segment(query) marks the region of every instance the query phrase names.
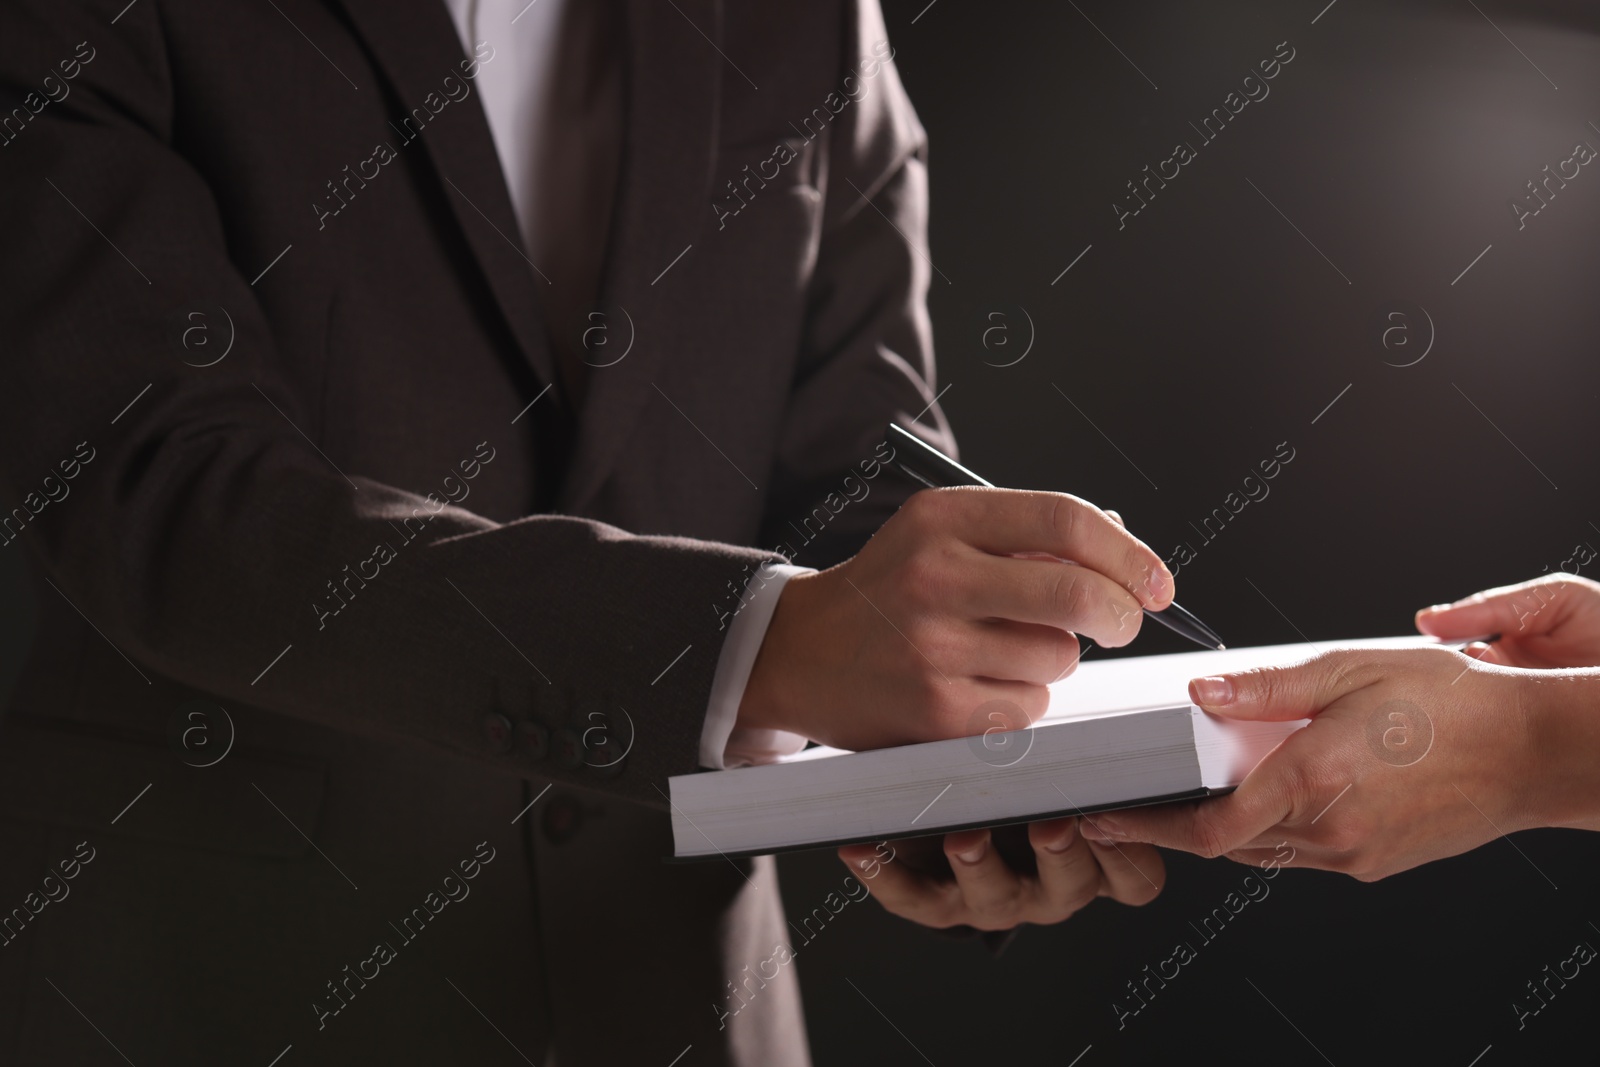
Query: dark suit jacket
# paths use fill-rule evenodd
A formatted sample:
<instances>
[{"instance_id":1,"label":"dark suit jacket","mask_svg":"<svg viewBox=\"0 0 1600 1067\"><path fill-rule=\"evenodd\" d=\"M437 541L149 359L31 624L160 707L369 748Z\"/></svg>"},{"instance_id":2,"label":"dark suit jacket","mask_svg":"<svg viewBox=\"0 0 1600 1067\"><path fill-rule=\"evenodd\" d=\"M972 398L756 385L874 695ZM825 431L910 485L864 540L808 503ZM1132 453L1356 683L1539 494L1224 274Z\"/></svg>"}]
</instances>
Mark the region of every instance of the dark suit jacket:
<instances>
[{"instance_id":1,"label":"dark suit jacket","mask_svg":"<svg viewBox=\"0 0 1600 1067\"><path fill-rule=\"evenodd\" d=\"M630 2L625 153L598 320L546 323L470 73L509 54L464 55L441 0L10 0L0 35L0 321L5 503L0 550L31 553L40 582L38 643L0 735L0 1062L132 1063L261 1063L421 1063L670 1063L800 1064L808 1060L793 967L766 981L750 975L787 937L771 860L671 865L666 777L692 771L727 608L753 564L790 548L837 560L865 540L909 492L870 462L889 418L938 424L926 313L924 137L892 68L862 72L885 33L872 0L760 8L701 0ZM549 337L595 329L585 406L575 412L557 385Z\"/></svg>"}]
</instances>

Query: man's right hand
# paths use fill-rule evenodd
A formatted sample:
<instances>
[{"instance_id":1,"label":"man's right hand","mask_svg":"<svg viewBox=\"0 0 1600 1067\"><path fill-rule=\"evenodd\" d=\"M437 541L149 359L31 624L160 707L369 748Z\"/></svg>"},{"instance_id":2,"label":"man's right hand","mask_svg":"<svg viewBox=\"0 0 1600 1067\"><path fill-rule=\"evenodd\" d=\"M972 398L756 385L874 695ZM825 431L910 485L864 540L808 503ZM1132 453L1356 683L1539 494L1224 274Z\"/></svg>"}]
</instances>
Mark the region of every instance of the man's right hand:
<instances>
[{"instance_id":1,"label":"man's right hand","mask_svg":"<svg viewBox=\"0 0 1600 1067\"><path fill-rule=\"evenodd\" d=\"M856 556L826 571L794 577L784 588L745 690L738 717L740 727L787 730L827 745L857 750L966 736L996 722L978 711L999 701L1018 709L1002 717L1013 730L1039 719L1048 705L1047 685L1074 670L1080 653L1077 634L1108 648L1126 645L1139 632L1143 607L1159 611L1173 601L1173 578L1158 556L1103 511L1071 495L986 488L955 488L917 492Z\"/></svg>"}]
</instances>

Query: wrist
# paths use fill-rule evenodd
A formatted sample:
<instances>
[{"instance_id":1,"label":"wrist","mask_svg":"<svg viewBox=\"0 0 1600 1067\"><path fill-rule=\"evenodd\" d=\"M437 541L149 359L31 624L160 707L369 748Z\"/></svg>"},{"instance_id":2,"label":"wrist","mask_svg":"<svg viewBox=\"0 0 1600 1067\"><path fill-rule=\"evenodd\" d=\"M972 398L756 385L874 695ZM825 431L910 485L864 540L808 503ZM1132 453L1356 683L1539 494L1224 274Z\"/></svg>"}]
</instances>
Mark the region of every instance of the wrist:
<instances>
[{"instance_id":1,"label":"wrist","mask_svg":"<svg viewBox=\"0 0 1600 1067\"><path fill-rule=\"evenodd\" d=\"M1524 716L1529 725L1532 761L1522 779L1533 794L1527 805L1531 825L1600 829L1600 669L1542 671L1518 680L1523 689Z\"/></svg>"}]
</instances>

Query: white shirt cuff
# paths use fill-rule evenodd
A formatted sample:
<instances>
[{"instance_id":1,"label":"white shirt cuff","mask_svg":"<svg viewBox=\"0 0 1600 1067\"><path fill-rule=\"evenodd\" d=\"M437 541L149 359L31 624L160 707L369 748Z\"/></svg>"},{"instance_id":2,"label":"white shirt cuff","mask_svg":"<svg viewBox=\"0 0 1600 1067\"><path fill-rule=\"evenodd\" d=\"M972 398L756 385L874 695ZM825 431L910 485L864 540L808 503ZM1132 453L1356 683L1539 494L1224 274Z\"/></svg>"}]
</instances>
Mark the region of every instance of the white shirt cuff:
<instances>
[{"instance_id":1,"label":"white shirt cuff","mask_svg":"<svg viewBox=\"0 0 1600 1067\"><path fill-rule=\"evenodd\" d=\"M790 578L800 574L813 573L815 569L774 563L763 565L749 580L733 617L717 663L700 743L699 762L704 768L720 769L772 762L803 749L807 742L803 736L785 731L737 727L738 711L752 670L782 590Z\"/></svg>"}]
</instances>

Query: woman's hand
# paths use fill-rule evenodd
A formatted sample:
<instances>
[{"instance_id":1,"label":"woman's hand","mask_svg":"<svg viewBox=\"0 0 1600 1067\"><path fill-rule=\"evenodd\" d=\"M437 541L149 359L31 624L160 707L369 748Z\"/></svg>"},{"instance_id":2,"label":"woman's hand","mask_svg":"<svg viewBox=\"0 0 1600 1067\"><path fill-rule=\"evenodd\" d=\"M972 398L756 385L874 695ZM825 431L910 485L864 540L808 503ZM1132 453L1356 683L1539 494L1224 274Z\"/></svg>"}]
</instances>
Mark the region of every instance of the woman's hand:
<instances>
[{"instance_id":1,"label":"woman's hand","mask_svg":"<svg viewBox=\"0 0 1600 1067\"><path fill-rule=\"evenodd\" d=\"M1101 895L1140 906L1156 898L1166 877L1160 855L1147 844L1089 843L1079 833L1079 818L1068 817L1017 827L964 831L945 835L942 845L933 837L891 842L891 861L884 861L882 846L858 845L841 848L838 854L889 912L937 929L965 925L984 931L1006 930L1023 923L1050 924L1065 920Z\"/></svg>"},{"instance_id":2,"label":"woman's hand","mask_svg":"<svg viewBox=\"0 0 1600 1067\"><path fill-rule=\"evenodd\" d=\"M1497 634L1501 637L1490 645L1473 644L1466 653L1489 663L1539 669L1600 666L1600 583L1584 578L1560 574L1482 592L1455 603L1430 607L1417 613L1416 623L1420 631L1448 641Z\"/></svg>"},{"instance_id":3,"label":"woman's hand","mask_svg":"<svg viewBox=\"0 0 1600 1067\"><path fill-rule=\"evenodd\" d=\"M1105 814L1084 827L1084 836L1123 842L1144 842L1259 865L1283 842L1295 849L1294 865L1341 871L1367 882L1476 847L1503 834L1540 825L1582 824L1600 811L1596 797L1600 763L1600 707L1596 706L1597 672L1538 672L1488 665L1444 648L1400 651L1334 651L1297 665L1192 681L1191 698L1208 712L1237 719L1281 720L1312 716L1311 724L1288 738L1256 767L1234 793L1217 799Z\"/></svg>"}]
</instances>

